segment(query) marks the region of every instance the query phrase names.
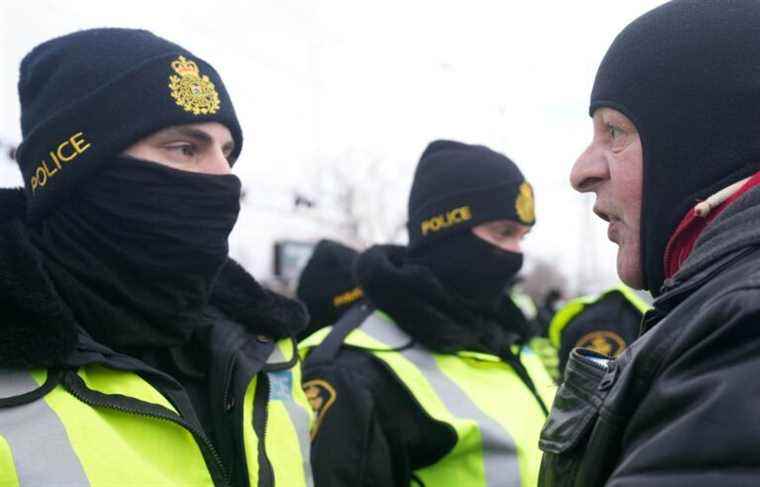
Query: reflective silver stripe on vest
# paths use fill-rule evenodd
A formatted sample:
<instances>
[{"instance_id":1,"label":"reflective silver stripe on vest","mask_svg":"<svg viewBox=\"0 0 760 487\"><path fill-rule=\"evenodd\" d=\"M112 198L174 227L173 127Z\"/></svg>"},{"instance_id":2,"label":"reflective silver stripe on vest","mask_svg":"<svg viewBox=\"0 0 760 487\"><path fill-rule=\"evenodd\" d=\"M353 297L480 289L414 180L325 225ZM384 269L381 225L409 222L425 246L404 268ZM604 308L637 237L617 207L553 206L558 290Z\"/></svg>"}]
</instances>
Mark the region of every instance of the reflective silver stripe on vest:
<instances>
[{"instance_id":1,"label":"reflective silver stripe on vest","mask_svg":"<svg viewBox=\"0 0 760 487\"><path fill-rule=\"evenodd\" d=\"M313 487L312 469L310 462L310 436L309 432L310 424L310 419L308 413L294 401L291 392L288 396L281 399L291 421L294 426L298 438L301 455L303 461L304 475L307 487ZM267 360L267 363L280 363L288 361L282 353L279 346L275 345L274 351Z\"/></svg>"},{"instance_id":2,"label":"reflective silver stripe on vest","mask_svg":"<svg viewBox=\"0 0 760 487\"><path fill-rule=\"evenodd\" d=\"M421 348L416 346L398 352L417 367L426 378L449 411L458 418L474 420L478 425L482 438L485 478L487 487L517 487L521 486L519 465L516 445L508 431L484 413L478 407L458 385L443 373L432 354ZM359 328L373 338L393 348L398 348L410 343L411 338L394 323L383 318L378 313L374 313Z\"/></svg>"},{"instance_id":3,"label":"reflective silver stripe on vest","mask_svg":"<svg viewBox=\"0 0 760 487\"><path fill-rule=\"evenodd\" d=\"M90 486L89 481L78 458L70 445L64 426L56 414L42 398L31 403L19 406L0 409L0 435L6 439L12 452L20 487L49 485L82 486ZM29 392L40 387L28 371L16 371L0 370L0 397L11 397Z\"/></svg>"}]
</instances>

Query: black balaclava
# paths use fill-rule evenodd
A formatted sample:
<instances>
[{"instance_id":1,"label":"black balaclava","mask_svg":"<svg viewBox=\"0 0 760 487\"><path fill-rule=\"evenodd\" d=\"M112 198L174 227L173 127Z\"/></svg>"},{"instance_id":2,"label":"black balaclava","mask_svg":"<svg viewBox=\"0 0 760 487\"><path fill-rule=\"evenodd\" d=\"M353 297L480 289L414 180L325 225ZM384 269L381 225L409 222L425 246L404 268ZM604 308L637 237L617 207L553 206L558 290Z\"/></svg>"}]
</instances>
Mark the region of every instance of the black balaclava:
<instances>
[{"instance_id":1,"label":"black balaclava","mask_svg":"<svg viewBox=\"0 0 760 487\"><path fill-rule=\"evenodd\" d=\"M500 249L469 232L462 232L454 235L433 245L425 254L426 260L416 260L417 263L425 263L446 287L471 302L484 307L493 308L502 298L509 283L517 274L523 265L523 254Z\"/></svg>"},{"instance_id":2,"label":"black balaclava","mask_svg":"<svg viewBox=\"0 0 760 487\"><path fill-rule=\"evenodd\" d=\"M323 239L318 242L309 260L300 275L296 293L297 298L306 305L311 319L308 327L300 334L299 339L306 338L321 327L333 325L356 301L362 298L363 294L357 285L353 275L353 267L358 254L355 250L333 240Z\"/></svg>"},{"instance_id":3,"label":"black balaclava","mask_svg":"<svg viewBox=\"0 0 760 487\"><path fill-rule=\"evenodd\" d=\"M664 280L664 252L668 241L687 212L699 200L757 171L760 158L760 7L758 0L676 0L650 11L627 26L613 42L599 68L591 96L590 113L601 107L610 107L624 113L637 126L643 146L643 186L641 224L641 262L646 288L656 295Z\"/></svg>"},{"instance_id":4,"label":"black balaclava","mask_svg":"<svg viewBox=\"0 0 760 487\"><path fill-rule=\"evenodd\" d=\"M495 307L503 295L508 282L517 274L522 264L522 254L502 250L474 235L471 229L482 223L507 219L529 226L535 223L533 192L517 166L508 158L483 146L465 144L453 141L439 140L431 143L424 152L417 167L409 200L409 261L430 268L445 287L478 306L489 308Z\"/></svg>"},{"instance_id":5,"label":"black balaclava","mask_svg":"<svg viewBox=\"0 0 760 487\"><path fill-rule=\"evenodd\" d=\"M228 254L228 236L234 225L239 211L240 181L235 175L214 175L182 171L148 161L123 157L115 157L103 163L92 184L85 184L77 195L31 229L32 240L46 257L45 262L58 289L78 320L96 340L120 350L134 348L175 346L185 343L199 324L200 311L206 306L214 281Z\"/></svg>"}]
</instances>

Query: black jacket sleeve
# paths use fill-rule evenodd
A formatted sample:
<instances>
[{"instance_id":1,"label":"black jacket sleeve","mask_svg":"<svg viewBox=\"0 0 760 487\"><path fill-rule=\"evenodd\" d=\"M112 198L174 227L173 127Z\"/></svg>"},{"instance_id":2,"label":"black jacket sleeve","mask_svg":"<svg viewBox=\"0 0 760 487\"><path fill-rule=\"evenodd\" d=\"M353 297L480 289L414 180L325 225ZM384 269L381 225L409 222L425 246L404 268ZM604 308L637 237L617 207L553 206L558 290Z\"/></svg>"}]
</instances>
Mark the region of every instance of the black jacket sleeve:
<instances>
[{"instance_id":1,"label":"black jacket sleeve","mask_svg":"<svg viewBox=\"0 0 760 487\"><path fill-rule=\"evenodd\" d=\"M404 476L408 475L402 465L394 465L389 439L380 423L377 405L372 390L378 386L371 367L377 366L353 352L342 352L334 362L304 369L304 385L324 383L322 387L331 387L334 396L331 404L316 411L317 419L312 432L312 453L311 458L316 486L376 487L398 485L408 485L408 480L404 484ZM403 457L402 452L396 451L395 458Z\"/></svg>"},{"instance_id":2,"label":"black jacket sleeve","mask_svg":"<svg viewBox=\"0 0 760 487\"><path fill-rule=\"evenodd\" d=\"M308 396L313 396L315 391L310 392L309 387L329 387L319 404L313 433L311 461L317 487L381 487L414 485L412 470L433 463L453 447L456 441L455 433L446 426L431 420L411 398L409 394L381 363L367 352L344 348L333 362L311 366L307 360L304 370L304 386ZM332 403L327 407L329 394L335 394Z\"/></svg>"},{"instance_id":3,"label":"black jacket sleeve","mask_svg":"<svg viewBox=\"0 0 760 487\"><path fill-rule=\"evenodd\" d=\"M692 311L696 322L688 323L699 333L689 333L675 339L648 393L638 406L628 425L623 441L622 460L607 483L607 487L629 487L647 485L662 487L736 487L760 484L760 334L760 309L760 296L754 290L734 292ZM657 326L686 326L686 324L665 321Z\"/></svg>"}]
</instances>

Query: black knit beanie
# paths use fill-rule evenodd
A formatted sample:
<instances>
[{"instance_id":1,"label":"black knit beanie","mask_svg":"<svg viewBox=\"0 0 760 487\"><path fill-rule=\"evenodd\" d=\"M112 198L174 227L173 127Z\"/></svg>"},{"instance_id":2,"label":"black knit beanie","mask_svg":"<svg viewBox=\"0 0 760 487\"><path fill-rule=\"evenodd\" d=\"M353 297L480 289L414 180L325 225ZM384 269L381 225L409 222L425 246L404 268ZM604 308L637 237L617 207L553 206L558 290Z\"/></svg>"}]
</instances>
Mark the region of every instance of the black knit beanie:
<instances>
[{"instance_id":1,"label":"black knit beanie","mask_svg":"<svg viewBox=\"0 0 760 487\"><path fill-rule=\"evenodd\" d=\"M613 42L599 68L591 97L590 114L600 107L611 107L625 114L636 126L640 134L643 150L643 194L641 221L641 259L646 288L656 295L664 279L664 252L668 241L679 223L696 202L758 170L760 158L760 6L758 0L676 0L668 3L645 14L626 27Z\"/></svg>"},{"instance_id":2,"label":"black knit beanie","mask_svg":"<svg viewBox=\"0 0 760 487\"><path fill-rule=\"evenodd\" d=\"M355 250L332 240L321 240L316 246L310 259L302 271L296 293L297 297L305 304L312 318L307 331L308 335L319 327L333 325L348 308L363 296L362 291L358 288L353 275L353 266L358 254Z\"/></svg>"},{"instance_id":3,"label":"black knit beanie","mask_svg":"<svg viewBox=\"0 0 760 487\"><path fill-rule=\"evenodd\" d=\"M429 144L422 155L416 170L408 204L409 249L413 252L445 237L467 230L481 223L504 219L512 220L527 225L535 224L533 192L519 169L510 159L484 146L472 145L446 140L438 140Z\"/></svg>"},{"instance_id":4,"label":"black knit beanie","mask_svg":"<svg viewBox=\"0 0 760 487\"><path fill-rule=\"evenodd\" d=\"M214 121L224 124L231 132L235 143L234 158L242 149L242 134L232 103L220 77L210 65L181 47L144 30L105 28L81 31L50 40L36 47L22 60L18 87L21 106L22 143L18 149L17 156L26 189L28 217L32 221L38 220L62 202L66 195L93 174L101 161L119 153L143 137L168 126Z\"/></svg>"}]
</instances>

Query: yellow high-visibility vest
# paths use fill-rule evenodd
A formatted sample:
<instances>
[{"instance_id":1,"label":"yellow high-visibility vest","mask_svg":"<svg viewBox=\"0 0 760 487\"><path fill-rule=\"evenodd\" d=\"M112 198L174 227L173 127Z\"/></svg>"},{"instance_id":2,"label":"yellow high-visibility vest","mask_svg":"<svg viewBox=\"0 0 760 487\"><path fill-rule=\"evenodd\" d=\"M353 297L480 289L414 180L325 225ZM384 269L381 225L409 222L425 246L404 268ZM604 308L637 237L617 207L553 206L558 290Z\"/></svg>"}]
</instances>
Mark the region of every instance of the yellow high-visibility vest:
<instances>
[{"instance_id":1,"label":"yellow high-visibility vest","mask_svg":"<svg viewBox=\"0 0 760 487\"><path fill-rule=\"evenodd\" d=\"M59 384L41 398L24 404L0 408L0 487L49 486L59 485L103 487L122 486L198 486L229 485L228 479L213 473L201 452L211 444L199 440L196 434L174 420L182 421L175 408L161 392L135 373L107 368L101 365L88 365L78 369L73 379L88 391L87 397L80 397L64 384ZM311 474L308 429L312 414L300 385L301 375L300 366L277 372L261 372L254 377L246 392L243 416L245 453L251 486L258 486L259 440L252 426L255 385L266 373L270 384L267 411L265 450L274 474L275 486L313 486ZM0 371L0 397L7 398L31 392L46 382L49 371L38 369L29 371ZM277 363L286 361L297 352L289 339L276 343L268 362ZM144 402L143 415L128 408L119 408L113 394ZM110 401L98 402L99 394L112 396Z\"/></svg>"},{"instance_id":2,"label":"yellow high-visibility vest","mask_svg":"<svg viewBox=\"0 0 760 487\"><path fill-rule=\"evenodd\" d=\"M436 463L413 473L426 485L440 487L532 487L536 486L541 456L538 446L539 434L546 418L537 400L510 365L493 355L475 352L460 352L456 354L434 353L418 345L383 312L375 312L345 338L344 344L365 349L386 364L433 419L449 424L457 433L457 442L453 449ZM550 408L556 387L536 355L528 349L521 357L521 362L527 370L545 404ZM327 327L306 339L299 347L304 356L321 343L332 329Z\"/></svg>"}]
</instances>

